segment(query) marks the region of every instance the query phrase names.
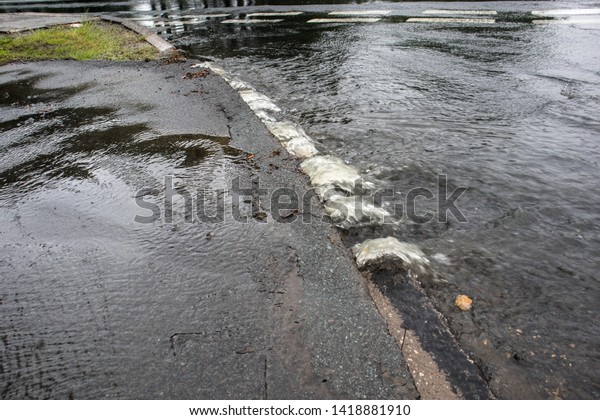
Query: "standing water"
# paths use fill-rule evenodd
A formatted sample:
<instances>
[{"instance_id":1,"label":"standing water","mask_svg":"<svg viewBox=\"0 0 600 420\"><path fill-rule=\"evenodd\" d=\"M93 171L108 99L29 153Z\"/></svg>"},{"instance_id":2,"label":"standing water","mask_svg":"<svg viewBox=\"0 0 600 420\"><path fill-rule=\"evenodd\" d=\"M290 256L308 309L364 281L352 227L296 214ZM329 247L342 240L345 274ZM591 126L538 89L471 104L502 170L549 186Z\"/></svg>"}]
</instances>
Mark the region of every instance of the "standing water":
<instances>
[{"instance_id":1,"label":"standing water","mask_svg":"<svg viewBox=\"0 0 600 420\"><path fill-rule=\"evenodd\" d=\"M600 283L598 279L600 236L600 188L597 180L600 161L600 15L542 22L532 11L551 5L524 2L478 3L384 3L360 5L294 5L294 0L250 3L198 1L128 1L109 3L56 2L28 3L29 11L108 11L156 27L190 57L214 61L273 100L314 139L320 152L334 155L357 167L371 183L396 191L387 208L404 206L407 192L418 187L436 192L444 174L450 193L455 188L466 188L456 203L466 221L452 215L445 221L413 218L374 229L352 229L345 231L349 245L386 234L417 245L427 254L440 281L422 284L466 352L473 358L499 398L600 398L600 327L597 323ZM412 17L432 17L427 9L485 10L498 12L479 21L406 21ZM310 18L330 18L329 11L389 10L381 19L356 23L309 23ZM303 11L271 22L223 24L223 19L247 19L250 11ZM453 301L459 293L474 298L473 310L464 313L455 308ZM415 212L422 216L438 208L423 196ZM593 8L594 4L551 3L552 9ZM4 11L15 11L18 3L3 2ZM432 14L452 18L451 13ZM205 19L205 14L223 14Z\"/></svg>"}]
</instances>

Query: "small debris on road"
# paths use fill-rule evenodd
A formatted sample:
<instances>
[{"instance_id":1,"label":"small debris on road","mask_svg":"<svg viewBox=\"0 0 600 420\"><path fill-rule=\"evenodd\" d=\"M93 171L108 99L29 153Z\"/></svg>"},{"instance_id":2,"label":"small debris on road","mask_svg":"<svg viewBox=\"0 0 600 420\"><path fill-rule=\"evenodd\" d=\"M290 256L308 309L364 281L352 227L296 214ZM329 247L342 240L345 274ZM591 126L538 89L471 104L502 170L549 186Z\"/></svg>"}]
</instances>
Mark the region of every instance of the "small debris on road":
<instances>
[{"instance_id":1,"label":"small debris on road","mask_svg":"<svg viewBox=\"0 0 600 420\"><path fill-rule=\"evenodd\" d=\"M182 79L191 79L205 77L209 74L209 71L207 70L201 70L203 71L193 72L195 73L189 72L187 73L182 76Z\"/></svg>"},{"instance_id":2,"label":"small debris on road","mask_svg":"<svg viewBox=\"0 0 600 420\"><path fill-rule=\"evenodd\" d=\"M471 309L473 303L472 299L465 295L458 295L455 300L455 304L459 309L463 311L467 311Z\"/></svg>"}]
</instances>

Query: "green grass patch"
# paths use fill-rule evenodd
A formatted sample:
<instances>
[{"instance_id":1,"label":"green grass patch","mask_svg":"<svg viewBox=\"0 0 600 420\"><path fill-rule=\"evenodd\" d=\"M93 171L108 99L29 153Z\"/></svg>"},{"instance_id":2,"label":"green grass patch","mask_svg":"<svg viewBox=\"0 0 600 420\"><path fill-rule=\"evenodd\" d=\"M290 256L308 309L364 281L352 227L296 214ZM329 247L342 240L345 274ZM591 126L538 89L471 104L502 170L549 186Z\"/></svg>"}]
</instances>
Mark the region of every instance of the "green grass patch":
<instances>
[{"instance_id":1,"label":"green grass patch","mask_svg":"<svg viewBox=\"0 0 600 420\"><path fill-rule=\"evenodd\" d=\"M119 25L98 21L85 21L78 27L64 26L42 29L14 35L0 35L0 65L15 61L31 61L53 59L96 60L151 60L156 58L158 54L155 48L146 42L143 36L128 30Z\"/></svg>"}]
</instances>

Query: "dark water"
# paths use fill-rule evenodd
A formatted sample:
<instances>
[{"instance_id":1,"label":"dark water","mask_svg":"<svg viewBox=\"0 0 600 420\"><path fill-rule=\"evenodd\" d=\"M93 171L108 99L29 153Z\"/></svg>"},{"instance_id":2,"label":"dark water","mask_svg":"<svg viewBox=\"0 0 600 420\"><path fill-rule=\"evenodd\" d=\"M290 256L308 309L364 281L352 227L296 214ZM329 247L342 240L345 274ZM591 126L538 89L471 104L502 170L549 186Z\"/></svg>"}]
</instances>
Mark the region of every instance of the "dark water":
<instances>
[{"instance_id":1,"label":"dark water","mask_svg":"<svg viewBox=\"0 0 600 420\"><path fill-rule=\"evenodd\" d=\"M393 10L392 16L374 24L340 25L308 25L306 15L275 24L250 26L224 25L215 20L195 23L177 17L184 14L213 12L238 5L234 16L262 3L237 4L194 1L114 2L107 6L89 3L89 10L117 11L153 17L141 23L158 27L191 57L212 59L274 100L315 139L320 150L346 159L379 185L405 193L416 186L436 190L438 174L447 174L449 186L469 188L457 203L469 223L458 223L452 216L447 223L405 223L372 231L352 230L346 233L350 244L386 233L421 246L431 258L435 270L445 282L424 284L427 293L445 317L462 345L475 360L499 397L510 398L600 398L600 327L597 321L600 284L597 273L600 268L600 187L598 182L600 148L600 27L598 23L536 25L528 12L541 8L599 7L597 3L478 3L468 4L379 3L368 7ZM427 8L498 9L497 24L404 24L406 16L419 16ZM458 293L470 295L475 302L473 311L461 314L452 304ZM319 5L282 8L309 11L320 17L336 6ZM82 3L46 2L44 7L81 12ZM421 202L420 212L436 209L432 203ZM11 3L3 2L0 9L11 12ZM403 195L396 194L396 204L402 204ZM46 10L31 3L31 10Z\"/></svg>"},{"instance_id":2,"label":"dark water","mask_svg":"<svg viewBox=\"0 0 600 420\"><path fill-rule=\"evenodd\" d=\"M0 12L39 12L62 13L72 13L123 12L151 12L156 11L172 13L211 10L219 8L239 8L261 6L315 5L326 4L356 4L369 3L369 1L361 0L350 1L346 0L237 0L110 0L106 1L84 0L0 0Z\"/></svg>"},{"instance_id":3,"label":"dark water","mask_svg":"<svg viewBox=\"0 0 600 420\"><path fill-rule=\"evenodd\" d=\"M450 186L469 188L457 203L469 223L459 223L451 216L448 223L402 223L391 231L401 240L419 244L433 259L437 273L448 283L425 285L460 341L478 362L497 393L504 397L528 397L599 398L600 330L596 321L599 297L600 189L597 178L600 160L600 24L540 25L522 22L534 4L502 5L504 22L491 25L424 24L414 25L385 20L375 24L307 26L304 19L266 26L240 27L212 24L190 28L173 39L192 56L212 58L272 98L316 140L321 150L339 156L359 167L380 185L405 193L416 186L436 190L438 174L447 174ZM461 292L476 300L472 313L461 313L453 308L453 298ZM349 243L391 232L387 230L349 232ZM403 5L376 5L401 14ZM470 5L476 9L496 8L496 4ZM418 213L436 208L423 202ZM404 196L395 194L400 205Z\"/></svg>"}]
</instances>

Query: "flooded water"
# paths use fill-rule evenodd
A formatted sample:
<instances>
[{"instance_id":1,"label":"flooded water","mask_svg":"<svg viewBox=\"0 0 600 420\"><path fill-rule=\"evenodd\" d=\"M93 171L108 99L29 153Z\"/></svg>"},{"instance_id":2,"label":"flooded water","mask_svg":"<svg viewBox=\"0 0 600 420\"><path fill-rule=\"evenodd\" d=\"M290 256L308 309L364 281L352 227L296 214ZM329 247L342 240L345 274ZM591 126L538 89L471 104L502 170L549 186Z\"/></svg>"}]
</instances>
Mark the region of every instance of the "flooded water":
<instances>
[{"instance_id":1,"label":"flooded water","mask_svg":"<svg viewBox=\"0 0 600 420\"><path fill-rule=\"evenodd\" d=\"M247 247L258 249L273 238L264 239L264 224L185 223L186 203L176 198L163 211L172 210L172 223L135 223L135 217L149 215L135 203L143 188L163 189L166 174L193 191L227 186L225 178L238 174L240 150L230 146L226 123L213 120L214 135L190 134L179 127L175 107L171 116L157 105L169 99L189 110L194 96L162 96L173 87L162 71L141 73L135 67L130 71L82 67L75 71L80 81L73 86L73 75L63 75L50 62L34 71L10 66L0 70L0 238L0 394L3 399L108 398L211 398L219 397L260 398L264 392L264 355L258 351L244 358L245 376L216 381L248 343L266 349L269 333L261 330L265 317L263 300L245 268L257 262ZM103 97L105 83L120 84L125 78L126 84ZM144 201L162 202L160 194L148 192ZM182 88L193 89L195 81L189 80ZM192 130L210 132L208 127Z\"/></svg>"},{"instance_id":2,"label":"flooded water","mask_svg":"<svg viewBox=\"0 0 600 420\"><path fill-rule=\"evenodd\" d=\"M415 187L438 191L439 175L447 175L449 193L455 188L467 188L456 204L468 222L461 223L451 215L446 222L410 220L377 228L346 230L348 245L387 234L422 247L441 281L424 283L425 291L445 318L462 346L477 363L495 393L502 398L600 398L600 327L597 322L600 284L597 274L600 268L600 186L598 179L600 160L600 18L536 24L530 11L550 7L542 3L380 3L340 8L390 10L378 22L349 24L332 23L310 24L309 18L326 18L336 5L292 5L288 2L218 3L207 1L140 1L95 3L46 1L42 7L32 0L27 7L34 11L105 11L138 18L142 24L156 27L190 57L212 60L273 99L289 119L301 125L323 153L335 155L358 167L369 181L397 192L387 204L388 208L405 204L406 194ZM423 10L440 8L498 10L493 22L407 22L408 17L424 17ZM271 10L303 11L273 24L221 24L223 18L245 18L249 10ZM473 311L461 313L452 304L457 294L466 294L474 299ZM552 3L552 9L598 7L598 3L564 3ZM438 211L433 200L420 199L417 214ZM72 179L85 176L85 169L75 163L62 176ZM40 182L49 175L39 168L28 182ZM226 17L201 18L188 15L224 12ZM13 12L16 2L1 2L0 10Z\"/></svg>"},{"instance_id":3,"label":"flooded water","mask_svg":"<svg viewBox=\"0 0 600 420\"><path fill-rule=\"evenodd\" d=\"M432 258L437 272L446 283L424 284L439 310L448 318L451 328L502 397L599 397L600 328L594 323L600 291L598 248L600 244L600 189L597 179L600 151L600 51L595 47L600 40L600 24L534 24L522 21L534 5L502 5L504 24L408 24L388 18L372 24L326 24L311 27L302 16L278 24L228 27L214 23L190 27L172 39L192 57L210 57L269 96L311 135L321 151L340 157L358 167L376 184L396 190L395 204L402 205L408 191L419 187L436 191L439 173L447 175L450 193L455 187L469 188L456 203L469 223L460 223L450 215L447 223L405 223L373 231L358 229L348 232L349 244L391 233L399 239L420 245ZM452 306L456 294L470 295L476 303L472 313L461 313ZM417 207L418 215L437 208L423 199ZM403 14L403 5L385 5L376 8L392 10L394 15ZM497 4L472 4L471 9L494 9Z\"/></svg>"}]
</instances>

